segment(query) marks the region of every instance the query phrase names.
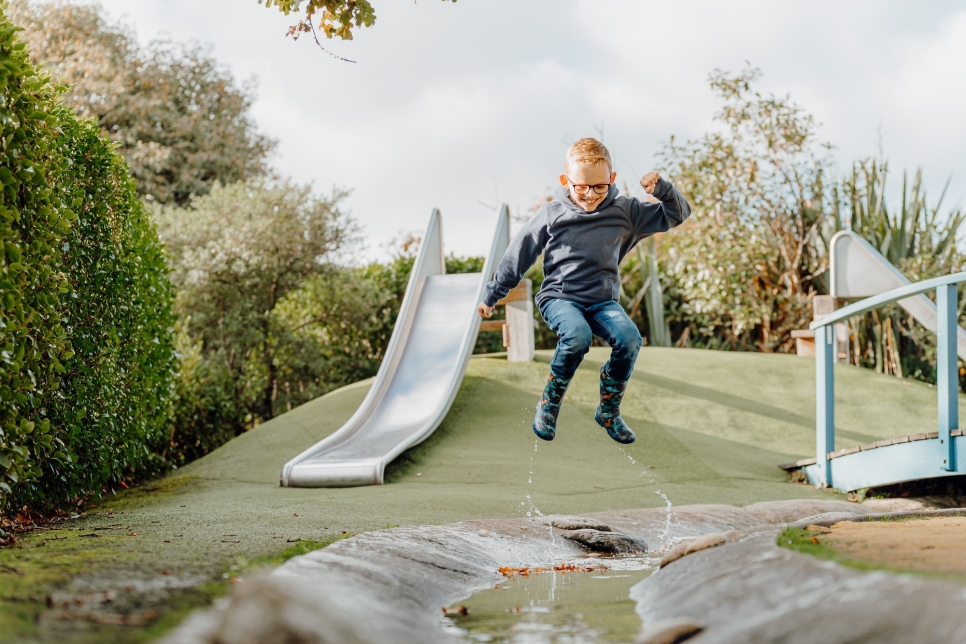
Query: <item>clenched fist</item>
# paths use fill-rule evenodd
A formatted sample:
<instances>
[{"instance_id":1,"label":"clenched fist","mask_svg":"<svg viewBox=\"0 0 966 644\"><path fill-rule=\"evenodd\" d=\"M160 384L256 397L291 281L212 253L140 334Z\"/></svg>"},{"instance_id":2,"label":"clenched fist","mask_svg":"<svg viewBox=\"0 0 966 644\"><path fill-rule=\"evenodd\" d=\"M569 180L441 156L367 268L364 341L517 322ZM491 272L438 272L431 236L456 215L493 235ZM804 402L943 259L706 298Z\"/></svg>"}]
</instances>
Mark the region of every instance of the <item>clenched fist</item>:
<instances>
[{"instance_id":1,"label":"clenched fist","mask_svg":"<svg viewBox=\"0 0 966 644\"><path fill-rule=\"evenodd\" d=\"M640 180L640 184L647 194L653 194L655 190L656 184L660 177L659 173L655 171L651 171L644 175Z\"/></svg>"},{"instance_id":2,"label":"clenched fist","mask_svg":"<svg viewBox=\"0 0 966 644\"><path fill-rule=\"evenodd\" d=\"M484 302L481 302L478 307L477 310L481 318L487 318L491 317L494 307L487 306Z\"/></svg>"}]
</instances>

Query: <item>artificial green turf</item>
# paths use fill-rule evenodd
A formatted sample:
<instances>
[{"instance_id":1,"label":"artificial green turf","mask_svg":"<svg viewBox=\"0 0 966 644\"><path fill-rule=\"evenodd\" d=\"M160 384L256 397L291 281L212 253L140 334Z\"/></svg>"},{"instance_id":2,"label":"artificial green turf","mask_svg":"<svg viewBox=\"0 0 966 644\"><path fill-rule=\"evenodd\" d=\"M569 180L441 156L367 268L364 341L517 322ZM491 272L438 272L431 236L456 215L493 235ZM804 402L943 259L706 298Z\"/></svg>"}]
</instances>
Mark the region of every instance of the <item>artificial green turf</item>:
<instances>
[{"instance_id":1,"label":"artificial green turf","mask_svg":"<svg viewBox=\"0 0 966 644\"><path fill-rule=\"evenodd\" d=\"M390 527L521 516L528 510L527 494L542 513L578 513L664 505L661 491L676 505L703 503L745 504L757 501L803 497L842 498L838 493L792 484L777 464L814 454L814 361L793 356L677 349L644 348L624 402L624 417L639 436L637 443L621 449L592 421L597 398L597 370L608 354L592 348L565 398L556 441L538 444L529 426L548 371L550 352L539 352L535 363L520 364L494 359L471 359L462 387L446 420L428 440L403 455L387 469L387 485L336 489L279 488L279 474L285 462L337 429L351 416L367 392L369 382L351 385L302 406L251 431L166 478L106 501L63 529L81 534L113 523L124 526L100 539L51 539L57 532L31 534L22 541L23 549L6 551L4 561L16 569L37 542L47 539L43 552L53 558L61 544L73 544L63 557L83 558L87 541L99 549L85 566L66 567L58 574L37 575L47 586L65 583L79 572L85 583L125 584L125 578L168 573L212 581L237 562L278 553L297 539L325 543L340 535ZM933 430L936 424L935 388L839 365L838 447L894 436ZM20 597L36 597L46 592L40 586L18 590ZM13 610L12 602L0 602L0 612ZM0 585L11 574L0 571Z\"/></svg>"}]
</instances>

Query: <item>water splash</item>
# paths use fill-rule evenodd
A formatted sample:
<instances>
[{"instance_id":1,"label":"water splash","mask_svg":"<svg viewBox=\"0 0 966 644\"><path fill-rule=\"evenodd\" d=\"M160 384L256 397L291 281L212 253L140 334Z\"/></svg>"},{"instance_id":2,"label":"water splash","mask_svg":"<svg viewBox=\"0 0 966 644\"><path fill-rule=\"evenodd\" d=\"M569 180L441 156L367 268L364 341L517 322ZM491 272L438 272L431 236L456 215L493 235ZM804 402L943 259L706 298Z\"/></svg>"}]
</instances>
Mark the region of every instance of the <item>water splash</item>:
<instances>
[{"instance_id":1,"label":"water splash","mask_svg":"<svg viewBox=\"0 0 966 644\"><path fill-rule=\"evenodd\" d=\"M550 538L550 544L546 552L549 565L552 567L555 563L556 536L552 524L540 510L533 501L531 494L530 487L533 481L534 463L534 454L538 451L539 445L539 440L535 438L534 450L531 454L530 461L530 466L525 495L525 500L521 502L521 506L525 506L525 515L528 521L533 525L537 525L537 517L544 520L540 522L547 526Z\"/></svg>"},{"instance_id":2,"label":"water splash","mask_svg":"<svg viewBox=\"0 0 966 644\"><path fill-rule=\"evenodd\" d=\"M662 532L659 536L661 543L660 551L664 553L671 544L672 504L670 499L659 489L654 493L662 497L666 504L666 516L664 528ZM620 445L619 449L628 459L635 467L638 463L630 453L626 451L624 447ZM648 476L648 482L653 485L657 484L655 478L647 472L646 466L643 473Z\"/></svg>"},{"instance_id":3,"label":"water splash","mask_svg":"<svg viewBox=\"0 0 966 644\"><path fill-rule=\"evenodd\" d=\"M668 497L659 489L655 493L661 496L666 503L666 517L664 530L660 536L662 545L661 550L665 552L670 545L671 535L672 509L672 503Z\"/></svg>"}]
</instances>

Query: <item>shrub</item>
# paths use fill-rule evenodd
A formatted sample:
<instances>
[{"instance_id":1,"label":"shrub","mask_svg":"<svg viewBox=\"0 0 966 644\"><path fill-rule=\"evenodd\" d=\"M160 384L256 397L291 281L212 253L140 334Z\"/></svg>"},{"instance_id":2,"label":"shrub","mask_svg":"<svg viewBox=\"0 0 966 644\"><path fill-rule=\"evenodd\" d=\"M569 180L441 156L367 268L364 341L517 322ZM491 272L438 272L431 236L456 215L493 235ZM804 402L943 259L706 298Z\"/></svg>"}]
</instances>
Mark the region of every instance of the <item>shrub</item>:
<instances>
[{"instance_id":1,"label":"shrub","mask_svg":"<svg viewBox=\"0 0 966 644\"><path fill-rule=\"evenodd\" d=\"M338 207L345 193L336 191L331 197L316 197L309 187L261 180L223 186L216 184L209 194L195 198L187 208L172 206L158 207L155 215L173 267L172 278L178 290L176 305L185 338L178 340L185 349L182 373L177 384L177 403L169 457L181 462L202 455L217 445L278 413L283 342L276 307L312 277L337 271L334 260L353 233L353 223Z\"/></svg>"},{"instance_id":2,"label":"shrub","mask_svg":"<svg viewBox=\"0 0 966 644\"><path fill-rule=\"evenodd\" d=\"M9 495L26 482L39 479L44 463L66 461L62 438L51 423L43 402L60 387L59 374L65 371L61 361L70 357L70 348L61 319L61 294L69 289L65 277L58 269L57 246L68 229L72 213L62 208L53 186L62 169L62 160L55 148L56 132L61 123L55 114L57 103L54 91L29 63L25 46L15 38L16 28L0 10L0 231L3 253L0 275L0 455L0 510L9 502Z\"/></svg>"},{"instance_id":3,"label":"shrub","mask_svg":"<svg viewBox=\"0 0 966 644\"><path fill-rule=\"evenodd\" d=\"M171 388L174 366L172 288L167 277L166 261L156 231L138 196L125 162L92 121L77 121L66 108L60 108L63 134L59 144L66 164L54 187L64 203L69 203L78 217L64 239L59 258L71 291L64 297L61 313L74 356L67 364L60 389L46 398L47 414L63 440L66 458L43 467L43 479L29 486L33 494L59 502L95 493L124 479L154 474L161 466L151 449L163 446L170 410Z\"/></svg>"},{"instance_id":4,"label":"shrub","mask_svg":"<svg viewBox=\"0 0 966 644\"><path fill-rule=\"evenodd\" d=\"M171 291L158 239L136 196L126 165L91 122L80 122L58 100L54 87L29 64L25 46L15 39L16 28L0 14L0 184L0 236L3 246L0 292L0 512L22 504L36 510L62 507L127 477L151 472L156 466L150 443L161 441L168 417L173 359L171 336Z\"/></svg>"},{"instance_id":5,"label":"shrub","mask_svg":"<svg viewBox=\"0 0 966 644\"><path fill-rule=\"evenodd\" d=\"M244 424L245 409L237 398L231 373L224 363L206 357L202 349L202 340L193 340L183 328L191 321L186 319L186 324L177 323L176 347L179 357L178 372L175 380L172 415L167 442L157 453L165 462L177 467L199 458L233 438Z\"/></svg>"}]
</instances>

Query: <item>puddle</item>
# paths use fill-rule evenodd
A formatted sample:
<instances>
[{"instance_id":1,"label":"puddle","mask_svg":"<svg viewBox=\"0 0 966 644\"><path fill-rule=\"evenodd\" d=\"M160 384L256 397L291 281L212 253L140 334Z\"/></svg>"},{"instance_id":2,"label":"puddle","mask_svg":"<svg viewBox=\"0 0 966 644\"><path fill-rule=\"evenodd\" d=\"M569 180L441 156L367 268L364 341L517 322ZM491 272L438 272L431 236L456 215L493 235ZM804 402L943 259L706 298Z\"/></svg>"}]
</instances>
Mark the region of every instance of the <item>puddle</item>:
<instances>
[{"instance_id":1,"label":"puddle","mask_svg":"<svg viewBox=\"0 0 966 644\"><path fill-rule=\"evenodd\" d=\"M628 598L630 588L651 574L656 567L658 560L649 558L601 560L612 569L589 572L553 572L511 577L495 588L479 592L457 605L466 607L467 615L452 614L443 618L442 630L477 642L536 644L583 644L633 641L640 631L641 623L635 612L635 603Z\"/></svg>"}]
</instances>

